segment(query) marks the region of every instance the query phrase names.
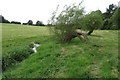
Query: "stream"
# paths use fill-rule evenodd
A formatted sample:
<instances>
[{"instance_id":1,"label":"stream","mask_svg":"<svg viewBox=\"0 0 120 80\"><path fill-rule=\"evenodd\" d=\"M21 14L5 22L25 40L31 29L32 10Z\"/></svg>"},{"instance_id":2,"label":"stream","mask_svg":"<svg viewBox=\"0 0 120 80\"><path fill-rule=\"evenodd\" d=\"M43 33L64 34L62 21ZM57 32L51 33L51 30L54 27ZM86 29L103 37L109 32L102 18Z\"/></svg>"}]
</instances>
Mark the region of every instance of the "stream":
<instances>
[{"instance_id":1,"label":"stream","mask_svg":"<svg viewBox=\"0 0 120 80\"><path fill-rule=\"evenodd\" d=\"M39 44L32 42L34 46L32 49L34 52L35 54L37 51L37 47L38 47L42 44Z\"/></svg>"}]
</instances>

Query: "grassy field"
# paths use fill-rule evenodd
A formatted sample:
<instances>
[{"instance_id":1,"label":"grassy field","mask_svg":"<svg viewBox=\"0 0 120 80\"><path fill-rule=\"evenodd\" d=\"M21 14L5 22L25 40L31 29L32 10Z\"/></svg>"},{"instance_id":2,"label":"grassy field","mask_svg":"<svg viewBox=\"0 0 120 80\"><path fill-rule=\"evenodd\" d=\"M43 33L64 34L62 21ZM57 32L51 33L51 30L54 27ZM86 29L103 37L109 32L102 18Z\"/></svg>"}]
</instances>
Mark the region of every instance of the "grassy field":
<instances>
[{"instance_id":1,"label":"grassy field","mask_svg":"<svg viewBox=\"0 0 120 80\"><path fill-rule=\"evenodd\" d=\"M3 29L2 36L3 36L2 41L3 45L2 46L3 50L2 55L5 56L10 54L10 52L14 52L14 50L20 50L20 52L25 52L23 51L23 47L31 44L31 42L36 42L41 44L41 46L37 48L38 52L30 55L25 59L19 62L15 63L8 67L7 68L3 73L3 78L118 78L118 31L108 30L96 30L91 36L87 36L89 37L89 41L87 42L82 42L77 38L73 39L70 43L66 43L62 44L57 41L49 32L48 28L46 27L30 26L24 25L6 24L2 24L2 31Z\"/></svg>"}]
</instances>

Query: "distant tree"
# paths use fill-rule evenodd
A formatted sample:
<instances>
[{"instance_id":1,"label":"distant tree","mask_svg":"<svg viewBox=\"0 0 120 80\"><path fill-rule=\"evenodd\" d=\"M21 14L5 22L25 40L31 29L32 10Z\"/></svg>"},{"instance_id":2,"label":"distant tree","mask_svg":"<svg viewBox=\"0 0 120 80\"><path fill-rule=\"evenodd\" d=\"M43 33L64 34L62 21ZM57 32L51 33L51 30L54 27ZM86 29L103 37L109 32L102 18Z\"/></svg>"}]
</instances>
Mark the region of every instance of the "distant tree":
<instances>
[{"instance_id":1,"label":"distant tree","mask_svg":"<svg viewBox=\"0 0 120 80\"><path fill-rule=\"evenodd\" d=\"M5 19L1 14L0 16L0 23L11 23L9 21Z\"/></svg>"},{"instance_id":2,"label":"distant tree","mask_svg":"<svg viewBox=\"0 0 120 80\"><path fill-rule=\"evenodd\" d=\"M103 14L103 21L104 19L103 25L101 29L108 29L106 30L111 29L116 29L120 27L118 27L119 21L118 23L119 19L118 21L119 18L118 13L119 15L119 11L118 6L114 5L115 4L110 4L108 9L107 7L105 14L104 12Z\"/></svg>"},{"instance_id":3,"label":"distant tree","mask_svg":"<svg viewBox=\"0 0 120 80\"><path fill-rule=\"evenodd\" d=\"M4 19L5 20L3 16L1 14L0 17L0 23L3 23Z\"/></svg>"},{"instance_id":4,"label":"distant tree","mask_svg":"<svg viewBox=\"0 0 120 80\"><path fill-rule=\"evenodd\" d=\"M21 24L21 22L15 21L11 21L12 24Z\"/></svg>"},{"instance_id":5,"label":"distant tree","mask_svg":"<svg viewBox=\"0 0 120 80\"><path fill-rule=\"evenodd\" d=\"M103 21L104 19L103 25L101 29L111 29L112 23L110 19L114 13L117 7L116 5L112 4L110 4L108 8L107 8L105 13L101 14L103 15Z\"/></svg>"},{"instance_id":6,"label":"distant tree","mask_svg":"<svg viewBox=\"0 0 120 80\"><path fill-rule=\"evenodd\" d=\"M85 25L82 27L82 28L86 30L89 30L88 35L91 35L91 32L92 34L95 29L100 29L103 23L102 14L100 10L96 10L98 11L92 11L91 13L84 16L81 21L83 21L80 23Z\"/></svg>"},{"instance_id":7,"label":"distant tree","mask_svg":"<svg viewBox=\"0 0 120 80\"><path fill-rule=\"evenodd\" d=\"M23 25L27 25L29 23L23 23Z\"/></svg>"},{"instance_id":8,"label":"distant tree","mask_svg":"<svg viewBox=\"0 0 120 80\"><path fill-rule=\"evenodd\" d=\"M33 25L33 21L31 20L29 20L28 23L28 25Z\"/></svg>"},{"instance_id":9,"label":"distant tree","mask_svg":"<svg viewBox=\"0 0 120 80\"><path fill-rule=\"evenodd\" d=\"M113 14L116 8L117 7L113 4L111 4L110 3L109 8L107 8L105 13L103 14L105 19L108 18L110 18Z\"/></svg>"},{"instance_id":10,"label":"distant tree","mask_svg":"<svg viewBox=\"0 0 120 80\"><path fill-rule=\"evenodd\" d=\"M44 26L43 22L41 21L37 21L36 24L36 26Z\"/></svg>"}]
</instances>

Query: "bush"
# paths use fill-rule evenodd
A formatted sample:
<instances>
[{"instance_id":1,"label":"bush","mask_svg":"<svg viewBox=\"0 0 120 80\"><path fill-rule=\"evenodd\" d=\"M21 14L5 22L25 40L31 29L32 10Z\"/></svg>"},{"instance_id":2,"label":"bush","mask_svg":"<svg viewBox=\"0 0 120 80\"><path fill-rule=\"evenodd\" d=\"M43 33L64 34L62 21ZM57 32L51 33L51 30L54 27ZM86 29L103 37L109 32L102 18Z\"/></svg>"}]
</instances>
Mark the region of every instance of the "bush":
<instances>
[{"instance_id":1,"label":"bush","mask_svg":"<svg viewBox=\"0 0 120 80\"><path fill-rule=\"evenodd\" d=\"M6 68L13 64L17 62L19 62L23 60L29 56L29 55L33 53L33 50L28 46L20 46L18 47L17 47L8 52L8 54L4 55L2 59L2 69L3 71L7 69Z\"/></svg>"}]
</instances>

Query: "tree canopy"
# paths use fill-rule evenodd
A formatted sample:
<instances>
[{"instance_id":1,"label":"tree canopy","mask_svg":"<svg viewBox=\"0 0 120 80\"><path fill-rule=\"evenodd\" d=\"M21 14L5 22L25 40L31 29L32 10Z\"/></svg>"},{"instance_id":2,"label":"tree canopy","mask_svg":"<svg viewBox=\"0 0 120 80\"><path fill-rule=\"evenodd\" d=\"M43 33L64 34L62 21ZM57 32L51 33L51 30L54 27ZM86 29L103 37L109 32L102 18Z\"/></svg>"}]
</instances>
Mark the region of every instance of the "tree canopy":
<instances>
[{"instance_id":1,"label":"tree canopy","mask_svg":"<svg viewBox=\"0 0 120 80\"><path fill-rule=\"evenodd\" d=\"M101 27L103 23L102 14L100 10L96 10L98 11L93 11L89 14L85 15L81 20L81 24L83 24L85 25L82 25L82 29L87 30L89 30L88 35L90 35L93 31L93 30L97 29Z\"/></svg>"}]
</instances>

